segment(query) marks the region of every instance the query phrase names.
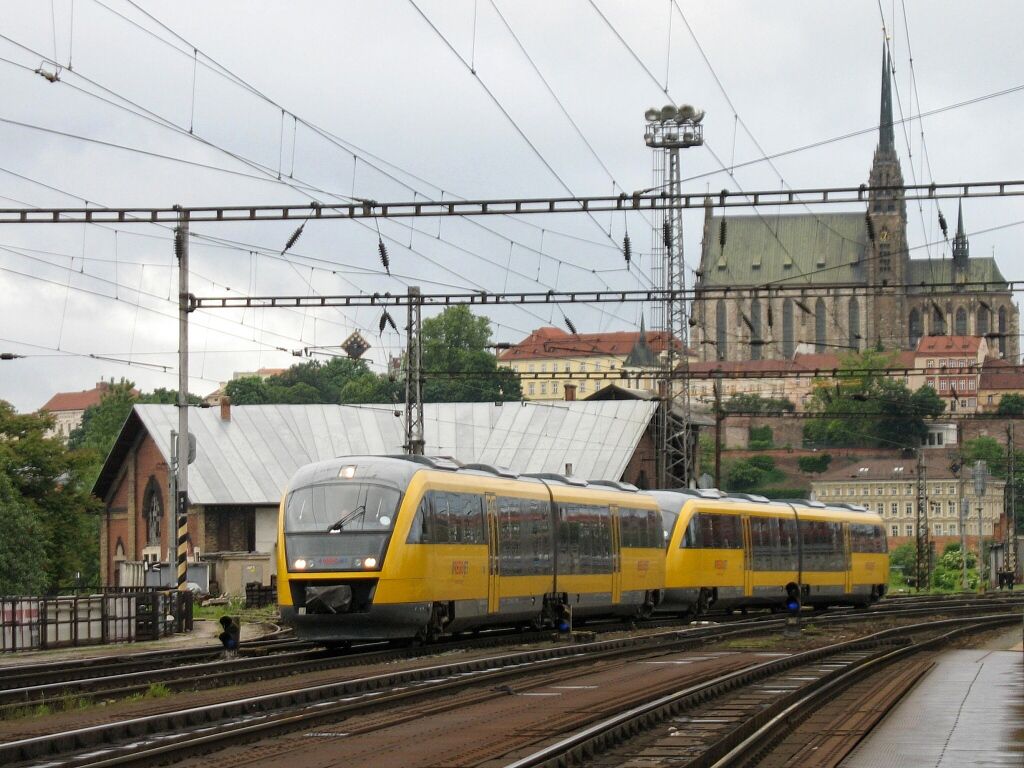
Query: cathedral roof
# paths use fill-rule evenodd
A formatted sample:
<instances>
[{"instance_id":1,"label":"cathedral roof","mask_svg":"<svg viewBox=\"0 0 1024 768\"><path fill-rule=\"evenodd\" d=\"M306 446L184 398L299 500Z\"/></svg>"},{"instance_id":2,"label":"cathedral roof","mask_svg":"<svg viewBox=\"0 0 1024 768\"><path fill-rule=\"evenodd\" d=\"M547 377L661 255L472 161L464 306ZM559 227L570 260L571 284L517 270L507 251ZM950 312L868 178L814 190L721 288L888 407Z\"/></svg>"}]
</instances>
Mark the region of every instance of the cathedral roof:
<instances>
[{"instance_id":1,"label":"cathedral roof","mask_svg":"<svg viewBox=\"0 0 1024 768\"><path fill-rule=\"evenodd\" d=\"M968 283L993 283L990 287L976 286L969 287L972 293L992 291L1005 291L1010 290L994 258L990 257L972 257L967 260L967 267L965 278ZM915 285L954 282L953 263L950 259L937 260L923 259L911 259L908 265L907 282Z\"/></svg>"},{"instance_id":2,"label":"cathedral roof","mask_svg":"<svg viewBox=\"0 0 1024 768\"><path fill-rule=\"evenodd\" d=\"M764 285L769 283L804 284L808 285L864 282L863 262L868 252L868 238L864 213L830 213L821 214L726 216L726 233L724 252L721 243L721 216L712 216L704 239L699 287L730 287Z\"/></svg>"}]
</instances>

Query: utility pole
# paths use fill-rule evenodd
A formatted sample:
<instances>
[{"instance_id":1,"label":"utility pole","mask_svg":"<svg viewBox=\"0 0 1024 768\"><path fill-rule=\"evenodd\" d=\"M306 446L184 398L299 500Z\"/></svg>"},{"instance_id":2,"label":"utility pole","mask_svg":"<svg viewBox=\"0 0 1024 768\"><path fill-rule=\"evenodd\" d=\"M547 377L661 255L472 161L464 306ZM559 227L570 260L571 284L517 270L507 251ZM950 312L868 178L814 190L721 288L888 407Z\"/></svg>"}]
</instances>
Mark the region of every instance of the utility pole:
<instances>
[{"instance_id":1,"label":"utility pole","mask_svg":"<svg viewBox=\"0 0 1024 768\"><path fill-rule=\"evenodd\" d=\"M654 150L654 188L662 191L672 202L655 217L653 276L656 284L671 291L685 291L686 282L683 243L680 149L703 145L702 111L685 104L678 107L671 105L646 110L645 144ZM660 390L661 404L656 415L657 485L662 488L689 486L694 479L693 434L691 420L688 352L690 311L685 300L668 293L664 301L657 309L655 326L668 346ZM681 376L678 385L681 394L682 416L674 414L677 390L676 375L676 342L682 346Z\"/></svg>"},{"instance_id":2,"label":"utility pole","mask_svg":"<svg viewBox=\"0 0 1024 768\"><path fill-rule=\"evenodd\" d=\"M404 449L408 455L423 455L425 451L425 443L423 427L422 375L421 306L421 292L419 286L410 286L408 290L409 299L406 330L407 334L407 348L406 361L405 442Z\"/></svg>"},{"instance_id":3,"label":"utility pole","mask_svg":"<svg viewBox=\"0 0 1024 768\"><path fill-rule=\"evenodd\" d=\"M188 398L189 381L188 370L188 316L190 309L188 252L189 222L188 213L179 207L178 212L178 224L174 234L174 249L178 264L179 288L179 378L177 404L178 410L178 421L176 457L176 488L175 507L177 519L177 584L179 590L185 590L187 578L188 500L188 459L189 453Z\"/></svg>"},{"instance_id":4,"label":"utility pole","mask_svg":"<svg viewBox=\"0 0 1024 768\"><path fill-rule=\"evenodd\" d=\"M930 587L930 554L928 533L926 472L923 457L922 448L917 448L917 479L916 498L917 502L916 519L916 555L915 568L916 588L918 592Z\"/></svg>"},{"instance_id":5,"label":"utility pole","mask_svg":"<svg viewBox=\"0 0 1024 768\"><path fill-rule=\"evenodd\" d=\"M987 463L983 460L976 460L972 472L975 494L978 500L978 570L979 578L978 591L982 594L985 590L985 565L983 559L983 498L985 493L988 473Z\"/></svg>"},{"instance_id":6,"label":"utility pole","mask_svg":"<svg viewBox=\"0 0 1024 768\"><path fill-rule=\"evenodd\" d=\"M720 489L722 488L721 477L721 459L722 437L721 432L724 415L722 411L721 394L721 377L714 378L715 418L715 438L714 467L715 487Z\"/></svg>"},{"instance_id":7,"label":"utility pole","mask_svg":"<svg viewBox=\"0 0 1024 768\"><path fill-rule=\"evenodd\" d=\"M1007 428L1007 481L1004 492L1004 497L1006 501L1006 525L1004 571L1003 579L1008 582L1007 586L1011 588L1016 578L1017 568L1017 542L1015 516L1015 459L1014 422L1011 420Z\"/></svg>"}]
</instances>

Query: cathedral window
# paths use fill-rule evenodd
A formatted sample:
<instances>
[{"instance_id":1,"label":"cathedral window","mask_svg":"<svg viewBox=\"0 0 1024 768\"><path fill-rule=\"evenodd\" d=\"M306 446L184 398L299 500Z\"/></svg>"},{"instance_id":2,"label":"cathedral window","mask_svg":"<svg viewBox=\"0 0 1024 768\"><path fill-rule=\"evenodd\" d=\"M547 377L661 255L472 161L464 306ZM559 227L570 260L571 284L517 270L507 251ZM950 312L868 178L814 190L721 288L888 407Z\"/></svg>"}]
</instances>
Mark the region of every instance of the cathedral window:
<instances>
[{"instance_id":1,"label":"cathedral window","mask_svg":"<svg viewBox=\"0 0 1024 768\"><path fill-rule=\"evenodd\" d=\"M815 351L821 353L826 352L826 308L824 300L820 298L816 301L815 308Z\"/></svg>"},{"instance_id":2,"label":"cathedral window","mask_svg":"<svg viewBox=\"0 0 1024 768\"><path fill-rule=\"evenodd\" d=\"M761 304L758 299L753 299L751 303L751 325L750 360L758 360L762 359L762 349L763 345L762 330L762 321Z\"/></svg>"},{"instance_id":3,"label":"cathedral window","mask_svg":"<svg viewBox=\"0 0 1024 768\"><path fill-rule=\"evenodd\" d=\"M915 349L923 333L921 315L917 309L913 309L910 314L909 319L909 328L910 346Z\"/></svg>"},{"instance_id":4,"label":"cathedral window","mask_svg":"<svg viewBox=\"0 0 1024 768\"><path fill-rule=\"evenodd\" d=\"M1000 355L1005 357L1007 349L1006 343L1007 323L1007 313L1005 307L1001 307L998 311L998 347Z\"/></svg>"},{"instance_id":5,"label":"cathedral window","mask_svg":"<svg viewBox=\"0 0 1024 768\"><path fill-rule=\"evenodd\" d=\"M955 319L955 326L954 335L961 336L967 335L967 315L966 311L962 306L956 310Z\"/></svg>"},{"instance_id":6,"label":"cathedral window","mask_svg":"<svg viewBox=\"0 0 1024 768\"><path fill-rule=\"evenodd\" d=\"M783 315L782 346L783 356L787 359L792 359L795 351L794 322L794 305L792 299L786 298L783 303Z\"/></svg>"},{"instance_id":7,"label":"cathedral window","mask_svg":"<svg viewBox=\"0 0 1024 768\"><path fill-rule=\"evenodd\" d=\"M860 330L860 313L858 301L856 297L851 297L848 308L848 345L850 349L859 350L861 337Z\"/></svg>"},{"instance_id":8,"label":"cathedral window","mask_svg":"<svg viewBox=\"0 0 1024 768\"><path fill-rule=\"evenodd\" d=\"M716 345L716 359L723 360L727 358L727 310L725 300L719 299L716 304L716 318L715 329L716 337L715 341Z\"/></svg>"},{"instance_id":9,"label":"cathedral window","mask_svg":"<svg viewBox=\"0 0 1024 768\"><path fill-rule=\"evenodd\" d=\"M889 244L882 243L879 247L879 271L882 273L887 273L891 271L891 256Z\"/></svg>"},{"instance_id":10,"label":"cathedral window","mask_svg":"<svg viewBox=\"0 0 1024 768\"><path fill-rule=\"evenodd\" d=\"M990 310L986 307L980 307L977 312L976 335L983 336L990 332Z\"/></svg>"}]
</instances>

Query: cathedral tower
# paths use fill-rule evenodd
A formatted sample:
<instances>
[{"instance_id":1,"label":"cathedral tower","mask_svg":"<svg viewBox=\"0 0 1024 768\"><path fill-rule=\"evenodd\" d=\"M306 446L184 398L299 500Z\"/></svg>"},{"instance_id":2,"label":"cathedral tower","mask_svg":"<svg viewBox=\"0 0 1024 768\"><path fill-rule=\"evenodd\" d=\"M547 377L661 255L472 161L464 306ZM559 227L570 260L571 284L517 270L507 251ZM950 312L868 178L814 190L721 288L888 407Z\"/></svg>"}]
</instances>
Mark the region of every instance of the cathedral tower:
<instances>
[{"instance_id":1,"label":"cathedral tower","mask_svg":"<svg viewBox=\"0 0 1024 768\"><path fill-rule=\"evenodd\" d=\"M875 190L870 193L867 224L868 234L865 275L870 286L901 286L907 281L909 256L906 240L906 209L901 168L895 147L890 73L891 63L887 48L883 45L879 137L869 177L870 187L895 187L891 189ZM868 308L868 342L874 344L879 342L887 348L905 348L908 342L904 319L906 315L903 291L898 288L891 291L869 288L865 303Z\"/></svg>"}]
</instances>

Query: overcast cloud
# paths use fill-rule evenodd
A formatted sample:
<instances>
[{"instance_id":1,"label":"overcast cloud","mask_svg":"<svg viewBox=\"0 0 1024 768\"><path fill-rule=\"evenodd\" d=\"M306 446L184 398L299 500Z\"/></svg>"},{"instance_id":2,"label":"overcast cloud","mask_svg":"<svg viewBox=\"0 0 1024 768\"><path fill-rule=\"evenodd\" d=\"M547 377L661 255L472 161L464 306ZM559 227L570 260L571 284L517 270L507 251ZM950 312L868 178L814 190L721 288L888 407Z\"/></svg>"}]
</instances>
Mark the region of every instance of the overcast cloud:
<instances>
[{"instance_id":1,"label":"overcast cloud","mask_svg":"<svg viewBox=\"0 0 1024 768\"><path fill-rule=\"evenodd\" d=\"M508 0L342 2L127 2L123 0L56 0L52 3L0 0L0 206L227 205L338 200L351 195L382 200L602 194L650 187L652 158L643 141L643 110L672 100L704 107L706 145L683 155L687 191L857 185L866 181L877 134L871 132L749 166L762 155L740 120L769 155L877 125L883 21L892 39L900 114L907 116L1024 85L1024 9L1019 2L876 2L512 2ZM381 274L373 222L312 221L286 259L279 256L295 223L194 225L192 293L203 295L399 292L420 284L424 291L631 288L650 285L650 222L621 216L381 221L394 276ZM38 408L55 392L89 389L101 378L131 378L142 390L177 386L176 284L169 229L130 223L116 226L0 225L0 350L26 356L0 363L0 396L24 411ZM369 339L375 366L400 351L401 336L377 331L377 311L199 311L192 317L191 391L203 395L236 372L293 364L293 350L337 344L357 328ZM1022 90L897 127L897 142L907 182L1022 179ZM973 255L995 254L1007 279L1024 278L1020 258L1021 204L1015 199L975 200L964 204ZM565 309L580 331L634 329L651 307L606 305ZM533 308L493 311L496 338L514 342L539 325L563 322L558 310ZM950 258L938 232L936 207L909 205L914 257ZM699 254L700 216L695 212L684 235L688 264ZM627 227L635 249L633 270L625 272L619 247ZM31 70L54 71L53 60L65 68L53 84ZM697 47L680 10L725 89L725 97ZM715 158L738 167L731 178Z\"/></svg>"}]
</instances>

